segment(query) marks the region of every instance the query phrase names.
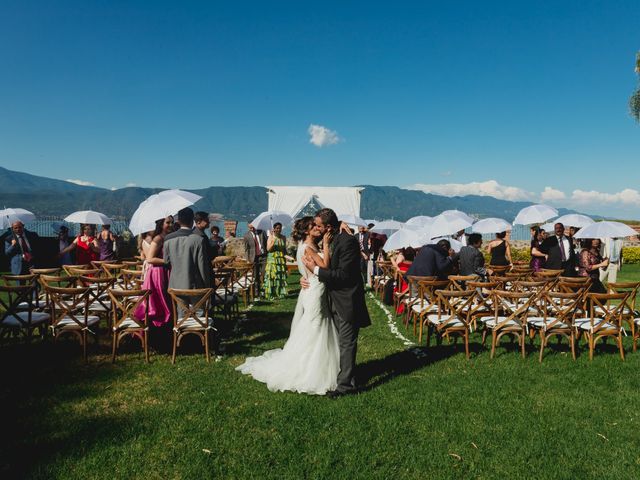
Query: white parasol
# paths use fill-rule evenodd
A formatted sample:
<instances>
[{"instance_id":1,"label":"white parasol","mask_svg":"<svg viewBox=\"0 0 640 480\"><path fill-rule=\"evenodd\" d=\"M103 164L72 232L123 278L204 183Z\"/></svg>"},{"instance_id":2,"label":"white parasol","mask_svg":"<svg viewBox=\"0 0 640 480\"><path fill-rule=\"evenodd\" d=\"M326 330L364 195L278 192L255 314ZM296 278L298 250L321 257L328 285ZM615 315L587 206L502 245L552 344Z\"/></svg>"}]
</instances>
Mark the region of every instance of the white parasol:
<instances>
[{"instance_id":1,"label":"white parasol","mask_svg":"<svg viewBox=\"0 0 640 480\"><path fill-rule=\"evenodd\" d=\"M203 197L190 192L176 189L171 189L160 192L149 197L140 204L132 216L129 226L129 230L135 235L154 230L157 220L163 219L170 215L174 215L180 210L193 204Z\"/></svg>"}]
</instances>

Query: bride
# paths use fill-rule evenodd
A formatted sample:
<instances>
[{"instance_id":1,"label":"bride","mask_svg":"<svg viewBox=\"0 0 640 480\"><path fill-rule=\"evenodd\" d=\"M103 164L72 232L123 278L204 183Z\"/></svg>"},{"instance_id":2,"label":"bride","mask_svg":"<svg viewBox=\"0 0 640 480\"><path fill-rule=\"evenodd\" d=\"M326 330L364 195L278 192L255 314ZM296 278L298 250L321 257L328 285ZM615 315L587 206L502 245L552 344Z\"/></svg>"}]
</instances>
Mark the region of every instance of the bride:
<instances>
[{"instance_id":1,"label":"bride","mask_svg":"<svg viewBox=\"0 0 640 480\"><path fill-rule=\"evenodd\" d=\"M299 273L310 281L310 287L300 291L292 323L289 337L283 348L271 350L258 357L250 357L236 369L243 373L252 375L254 379L266 383L270 391L293 391L301 393L324 395L327 391L335 390L339 366L339 351L337 333L329 310L324 284L304 266L302 259L305 252L311 255L317 264L326 267L330 260L329 246L331 238L327 234L323 240L323 251L319 252L318 248L320 233L314 228L313 217L305 217L296 221L292 237L298 241L297 260Z\"/></svg>"}]
</instances>

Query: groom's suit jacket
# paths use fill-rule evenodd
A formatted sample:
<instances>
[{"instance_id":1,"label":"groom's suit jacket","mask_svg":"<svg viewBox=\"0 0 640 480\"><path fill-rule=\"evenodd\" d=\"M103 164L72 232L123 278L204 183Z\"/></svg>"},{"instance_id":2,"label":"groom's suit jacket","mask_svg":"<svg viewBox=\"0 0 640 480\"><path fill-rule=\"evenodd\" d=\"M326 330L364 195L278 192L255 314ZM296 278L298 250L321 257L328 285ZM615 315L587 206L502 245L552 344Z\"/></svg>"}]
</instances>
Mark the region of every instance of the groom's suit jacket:
<instances>
[{"instance_id":1,"label":"groom's suit jacket","mask_svg":"<svg viewBox=\"0 0 640 480\"><path fill-rule=\"evenodd\" d=\"M366 305L364 294L364 286L360 266L360 249L357 237L341 232L333 240L333 251L331 255L330 265L328 269L319 268L318 273L319 279L326 285L333 308L345 322L361 327L369 326L371 322Z\"/></svg>"},{"instance_id":2,"label":"groom's suit jacket","mask_svg":"<svg viewBox=\"0 0 640 480\"><path fill-rule=\"evenodd\" d=\"M193 232L189 229L182 228L166 236L163 249L165 262L171 267L168 287L175 289L198 289L211 287L211 266L207 251L208 245L206 238Z\"/></svg>"}]
</instances>

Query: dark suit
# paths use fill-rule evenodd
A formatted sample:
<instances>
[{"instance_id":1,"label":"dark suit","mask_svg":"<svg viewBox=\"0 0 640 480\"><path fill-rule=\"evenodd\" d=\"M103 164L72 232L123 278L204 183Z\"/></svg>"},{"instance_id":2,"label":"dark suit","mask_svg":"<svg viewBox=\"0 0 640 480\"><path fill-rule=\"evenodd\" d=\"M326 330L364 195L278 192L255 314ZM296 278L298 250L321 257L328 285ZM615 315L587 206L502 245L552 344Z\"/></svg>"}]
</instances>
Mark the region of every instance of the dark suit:
<instances>
[{"instance_id":1,"label":"dark suit","mask_svg":"<svg viewBox=\"0 0 640 480\"><path fill-rule=\"evenodd\" d=\"M35 265L35 252L37 252L39 238L36 233L28 231L25 228L24 233L27 244L27 252L23 251L21 244L13 232L8 235L5 239L5 254L8 258L10 265L11 273L15 275L25 274L29 274L29 269ZM23 256L26 253L32 258L28 261L26 261ZM11 245L14 238L16 241L15 245Z\"/></svg>"},{"instance_id":2,"label":"dark suit","mask_svg":"<svg viewBox=\"0 0 640 480\"><path fill-rule=\"evenodd\" d=\"M481 252L476 248L472 246L463 246L459 253L460 271L460 275L477 275L480 277L485 277L486 275L485 261Z\"/></svg>"},{"instance_id":3,"label":"dark suit","mask_svg":"<svg viewBox=\"0 0 640 480\"><path fill-rule=\"evenodd\" d=\"M361 233L359 232L355 235L358 240L361 254L360 259L360 265L361 273L364 279L367 279L368 262L370 257L369 240L370 234L367 232Z\"/></svg>"},{"instance_id":4,"label":"dark suit","mask_svg":"<svg viewBox=\"0 0 640 480\"><path fill-rule=\"evenodd\" d=\"M267 238L266 233L262 230L256 230L255 233L259 240L262 251L261 255L256 255L256 251L255 238L253 233L249 231L244 235L245 247L245 255L247 261L253 263L254 284L254 293L256 297L260 295L267 257Z\"/></svg>"},{"instance_id":5,"label":"dark suit","mask_svg":"<svg viewBox=\"0 0 640 480\"><path fill-rule=\"evenodd\" d=\"M334 322L338 331L338 337L340 353L340 370L337 380L337 390L341 392L347 392L355 389L354 379L358 333L360 328L369 326L371 322L365 302L363 281L360 271L360 248L356 237L343 232L335 237L332 244L333 250L331 255L330 266L326 269L320 268L318 272L319 279L325 284L328 291Z\"/></svg>"},{"instance_id":6,"label":"dark suit","mask_svg":"<svg viewBox=\"0 0 640 480\"><path fill-rule=\"evenodd\" d=\"M430 244L422 247L416 256L413 262L406 273L407 276L434 276L442 280L447 279L453 269L453 261L443 249L434 244Z\"/></svg>"},{"instance_id":7,"label":"dark suit","mask_svg":"<svg viewBox=\"0 0 640 480\"><path fill-rule=\"evenodd\" d=\"M557 237L553 235L544 240L539 249L544 253L548 255L548 257L544 265L544 268L557 270L564 270L563 275L566 276L576 276L576 269L577 261L575 251L573 250L571 241L568 237L563 236L567 241L564 246L565 254L565 261L562 260L562 252L561 252ZM568 252L566 251L568 247Z\"/></svg>"}]
</instances>

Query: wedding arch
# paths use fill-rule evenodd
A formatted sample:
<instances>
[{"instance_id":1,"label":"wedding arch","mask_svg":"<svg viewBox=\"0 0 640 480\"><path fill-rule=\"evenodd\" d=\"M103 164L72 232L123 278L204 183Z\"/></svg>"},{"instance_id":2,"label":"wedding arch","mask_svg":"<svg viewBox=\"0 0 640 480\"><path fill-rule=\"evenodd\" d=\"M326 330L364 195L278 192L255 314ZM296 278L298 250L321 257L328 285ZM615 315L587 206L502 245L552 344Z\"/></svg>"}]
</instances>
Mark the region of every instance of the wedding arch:
<instances>
[{"instance_id":1,"label":"wedding arch","mask_svg":"<svg viewBox=\"0 0 640 480\"><path fill-rule=\"evenodd\" d=\"M268 209L283 211L295 218L308 207L319 208L331 208L339 215L360 215L361 192L365 189L361 187L329 187L307 186L267 186L268 194Z\"/></svg>"}]
</instances>

